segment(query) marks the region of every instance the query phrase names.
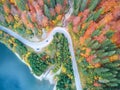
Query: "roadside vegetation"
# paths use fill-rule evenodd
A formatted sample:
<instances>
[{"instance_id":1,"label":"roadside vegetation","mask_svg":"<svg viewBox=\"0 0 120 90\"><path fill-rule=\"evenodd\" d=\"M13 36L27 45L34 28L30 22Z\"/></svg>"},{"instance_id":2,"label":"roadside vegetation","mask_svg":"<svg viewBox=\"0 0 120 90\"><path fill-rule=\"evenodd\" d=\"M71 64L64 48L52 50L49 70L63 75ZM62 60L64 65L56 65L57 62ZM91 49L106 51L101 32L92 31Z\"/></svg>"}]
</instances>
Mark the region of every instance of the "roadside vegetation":
<instances>
[{"instance_id":1,"label":"roadside vegetation","mask_svg":"<svg viewBox=\"0 0 120 90\"><path fill-rule=\"evenodd\" d=\"M120 10L120 1L118 0L74 0L74 10L73 14L68 20L68 25L69 31L73 40L74 46L76 53L76 59L78 63L80 75L82 83L83 89L86 90L119 90L120 88L120 79L119 75L120 61L120 28L119 30L120 26L118 23L120 22L119 16L120 17L119 13L120 13L119 8Z\"/></svg>"},{"instance_id":2,"label":"roadside vegetation","mask_svg":"<svg viewBox=\"0 0 120 90\"><path fill-rule=\"evenodd\" d=\"M51 71L54 73L61 69L61 73L55 76L55 80L57 81L57 90L75 90L75 84L72 66L71 56L69 50L68 46L68 42L64 35L59 33L58 33L55 35L53 40L50 45L46 48L44 49L46 50L40 53L37 53L33 52L30 48L26 48L26 46L21 43L21 42L7 34L2 31L0 31L0 41L6 45L14 52L18 54L26 63L26 64L32 68L32 72L36 75L39 76L43 74L50 66L54 66L54 69ZM52 47L52 51L51 49ZM50 52L52 53L49 53Z\"/></svg>"},{"instance_id":3,"label":"roadside vegetation","mask_svg":"<svg viewBox=\"0 0 120 90\"><path fill-rule=\"evenodd\" d=\"M66 22L66 27L71 35L73 41L75 54L76 54L76 59L78 64L80 76L81 78L83 90L120 90L120 0L73 0L73 12L69 19ZM52 30L53 27L57 26L61 26L61 21L65 14L68 10L69 6L68 4L68 0L35 0L37 1L31 0L8 0L7 1L2 0L0 3L0 24L13 30L24 37L31 38L35 36L42 36L42 28L45 28L48 32ZM61 69L61 73L54 78L57 80L57 90L75 90L73 70L72 69L72 65L70 52L68 48L69 44L67 40L63 34L57 33L54 37L54 39L49 46L45 48L41 53L36 53L32 51L29 47L27 47L17 40L5 33L0 30L0 41L16 52L25 60L26 64L32 68L32 72L39 76L51 66L55 66L52 72L56 73L57 71Z\"/></svg>"},{"instance_id":4,"label":"roadside vegetation","mask_svg":"<svg viewBox=\"0 0 120 90\"><path fill-rule=\"evenodd\" d=\"M56 33L56 35L54 37L53 41L48 48L48 51L50 48L51 53L53 53L55 54L51 57L54 57L54 61L55 69L54 67L53 72L55 72L59 70L61 67L61 72L57 77L56 75L57 82L58 80L57 85L57 90L75 90L76 87L75 84L73 72L71 57L69 49L69 45L67 40L63 34ZM52 49L54 50L51 50Z\"/></svg>"},{"instance_id":5,"label":"roadside vegetation","mask_svg":"<svg viewBox=\"0 0 120 90\"><path fill-rule=\"evenodd\" d=\"M28 50L27 50L26 46L16 39L12 37L6 33L2 31L0 31L0 42L5 43L3 44L7 45L7 47L8 47L12 50L17 53L22 57L24 57Z\"/></svg>"},{"instance_id":6,"label":"roadside vegetation","mask_svg":"<svg viewBox=\"0 0 120 90\"><path fill-rule=\"evenodd\" d=\"M57 25L62 25L61 23L62 19L67 11L68 11L69 6L68 4L68 0L18 0L1 0L0 3L0 25L2 25L9 28L13 30L24 37L30 40L35 36L40 37L41 37L42 33L42 28L45 28L45 30L49 31L55 27Z\"/></svg>"}]
</instances>

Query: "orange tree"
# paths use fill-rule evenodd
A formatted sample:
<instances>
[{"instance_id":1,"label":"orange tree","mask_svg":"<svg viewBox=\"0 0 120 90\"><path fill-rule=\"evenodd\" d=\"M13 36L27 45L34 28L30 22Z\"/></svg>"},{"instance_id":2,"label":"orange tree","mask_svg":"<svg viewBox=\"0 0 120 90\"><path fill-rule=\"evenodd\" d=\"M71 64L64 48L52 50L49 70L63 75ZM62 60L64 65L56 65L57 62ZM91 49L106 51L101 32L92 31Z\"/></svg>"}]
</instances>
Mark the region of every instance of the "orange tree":
<instances>
[{"instance_id":1,"label":"orange tree","mask_svg":"<svg viewBox=\"0 0 120 90\"><path fill-rule=\"evenodd\" d=\"M69 18L68 23L69 32L70 32L73 37L73 34L76 39L73 39L74 44L76 51L76 55L80 69L81 78L84 90L113 90L120 89L120 79L119 75L120 59L120 39L119 41L120 33L120 25L118 24L120 21L119 17L120 17L119 13L120 13L119 8L120 10L120 1L118 0L74 0L74 10L73 15ZM76 41L77 39L77 43Z\"/></svg>"}]
</instances>

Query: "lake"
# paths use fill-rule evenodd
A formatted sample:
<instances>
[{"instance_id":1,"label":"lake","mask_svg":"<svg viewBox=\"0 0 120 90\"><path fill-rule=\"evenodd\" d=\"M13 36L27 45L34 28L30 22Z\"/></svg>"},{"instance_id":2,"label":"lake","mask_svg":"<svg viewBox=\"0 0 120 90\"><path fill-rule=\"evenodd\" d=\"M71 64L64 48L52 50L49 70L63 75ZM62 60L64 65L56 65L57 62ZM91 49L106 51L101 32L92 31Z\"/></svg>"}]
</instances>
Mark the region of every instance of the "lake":
<instances>
[{"instance_id":1,"label":"lake","mask_svg":"<svg viewBox=\"0 0 120 90\"><path fill-rule=\"evenodd\" d=\"M17 56L4 45L0 43L0 90L53 90L54 85L51 85L49 82L49 81L44 80L40 81L35 78L34 77L30 72L29 68L17 58Z\"/></svg>"}]
</instances>

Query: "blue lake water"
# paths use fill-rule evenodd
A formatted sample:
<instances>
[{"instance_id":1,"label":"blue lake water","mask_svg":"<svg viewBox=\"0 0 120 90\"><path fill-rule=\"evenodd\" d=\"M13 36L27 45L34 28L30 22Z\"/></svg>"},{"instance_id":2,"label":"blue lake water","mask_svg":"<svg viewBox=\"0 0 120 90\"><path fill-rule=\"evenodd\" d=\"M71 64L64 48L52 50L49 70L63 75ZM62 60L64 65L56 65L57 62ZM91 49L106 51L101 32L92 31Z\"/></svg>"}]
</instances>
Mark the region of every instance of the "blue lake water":
<instances>
[{"instance_id":1,"label":"blue lake water","mask_svg":"<svg viewBox=\"0 0 120 90\"><path fill-rule=\"evenodd\" d=\"M49 81L44 81L46 80L40 81L33 77L33 76L30 72L29 68L18 59L15 54L11 51L4 45L0 43L0 90L53 90L53 85L50 85Z\"/></svg>"}]
</instances>

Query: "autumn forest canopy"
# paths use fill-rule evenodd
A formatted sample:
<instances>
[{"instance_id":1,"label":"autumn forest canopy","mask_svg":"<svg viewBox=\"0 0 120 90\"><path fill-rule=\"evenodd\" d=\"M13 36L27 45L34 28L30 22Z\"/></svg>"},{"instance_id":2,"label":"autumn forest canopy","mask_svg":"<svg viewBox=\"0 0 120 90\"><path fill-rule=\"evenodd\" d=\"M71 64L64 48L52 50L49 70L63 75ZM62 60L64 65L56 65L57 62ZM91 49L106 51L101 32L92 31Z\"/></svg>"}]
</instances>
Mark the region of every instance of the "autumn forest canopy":
<instances>
[{"instance_id":1,"label":"autumn forest canopy","mask_svg":"<svg viewBox=\"0 0 120 90\"><path fill-rule=\"evenodd\" d=\"M39 41L42 40L43 29L48 33L50 33L54 27L62 27L64 26L71 36L76 59L77 63L82 84L83 90L120 90L120 0L0 0L0 25L4 26L10 29L25 38L29 40L34 40L33 38L38 37ZM57 80L57 90L75 90L75 82L73 72L70 52L69 48L69 44L66 38L63 34L57 33L51 43L46 47L45 47L41 53L35 53L32 49L13 37L2 31L0 31L0 41L9 47L12 51L17 52L26 63L26 64L32 68L32 72L39 76L50 67L54 65L54 69L51 71L55 73L61 68L61 73L54 78ZM73 11L71 13L69 18L65 19L66 15L72 7Z\"/></svg>"}]
</instances>

